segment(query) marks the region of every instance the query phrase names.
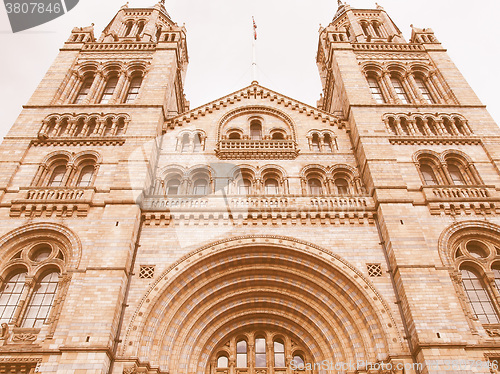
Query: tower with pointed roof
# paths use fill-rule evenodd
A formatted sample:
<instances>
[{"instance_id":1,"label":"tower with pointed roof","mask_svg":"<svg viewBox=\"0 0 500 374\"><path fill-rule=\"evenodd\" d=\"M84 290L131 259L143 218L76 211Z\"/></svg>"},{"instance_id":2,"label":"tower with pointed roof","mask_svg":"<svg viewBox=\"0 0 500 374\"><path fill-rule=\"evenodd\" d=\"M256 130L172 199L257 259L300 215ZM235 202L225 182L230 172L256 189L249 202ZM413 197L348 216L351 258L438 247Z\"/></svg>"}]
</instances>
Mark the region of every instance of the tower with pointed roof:
<instances>
[{"instance_id":1,"label":"tower with pointed roof","mask_svg":"<svg viewBox=\"0 0 500 374\"><path fill-rule=\"evenodd\" d=\"M500 353L500 214L499 130L461 75L430 28L413 28L408 42L383 8L355 9L341 1L330 25L320 29L317 62L324 90L316 108L255 83L191 110L183 89L188 59L186 31L172 20L161 1L150 8L121 8L97 40L92 26L73 29L67 42L0 147L0 373L212 374L268 374L371 373L424 374L497 372Z\"/></svg>"}]
</instances>

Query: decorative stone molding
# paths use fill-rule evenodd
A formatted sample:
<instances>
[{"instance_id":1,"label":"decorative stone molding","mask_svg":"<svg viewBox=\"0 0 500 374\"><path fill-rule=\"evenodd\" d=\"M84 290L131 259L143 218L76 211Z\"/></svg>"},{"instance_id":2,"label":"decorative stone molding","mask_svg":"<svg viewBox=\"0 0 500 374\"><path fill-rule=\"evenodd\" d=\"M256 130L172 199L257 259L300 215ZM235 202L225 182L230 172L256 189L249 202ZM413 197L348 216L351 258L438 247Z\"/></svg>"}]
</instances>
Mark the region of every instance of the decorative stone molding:
<instances>
[{"instance_id":1,"label":"decorative stone molding","mask_svg":"<svg viewBox=\"0 0 500 374\"><path fill-rule=\"evenodd\" d=\"M429 203L429 208L431 215L448 215L452 216L469 215L475 215L479 216L490 215L495 215L500 214L500 203Z\"/></svg>"},{"instance_id":2,"label":"decorative stone molding","mask_svg":"<svg viewBox=\"0 0 500 374\"><path fill-rule=\"evenodd\" d=\"M391 144L402 145L425 145L429 144L456 145L477 145L482 144L481 139L470 137L429 137L407 136L393 136L388 138Z\"/></svg>"},{"instance_id":3,"label":"decorative stone molding","mask_svg":"<svg viewBox=\"0 0 500 374\"><path fill-rule=\"evenodd\" d=\"M225 214L203 213L195 214L191 213L187 214L155 213L144 213L143 217L147 226L190 225L200 226L215 225L347 225L370 225L374 224L374 212L326 213L312 213L300 212L298 213L259 213L237 214L231 215Z\"/></svg>"},{"instance_id":4,"label":"decorative stone molding","mask_svg":"<svg viewBox=\"0 0 500 374\"><path fill-rule=\"evenodd\" d=\"M9 216L14 218L21 217L31 218L38 217L46 217L44 218L57 217L59 218L64 217L85 217L89 214L90 205L86 204L48 204L44 205L40 204L13 204Z\"/></svg>"},{"instance_id":5,"label":"decorative stone molding","mask_svg":"<svg viewBox=\"0 0 500 374\"><path fill-rule=\"evenodd\" d=\"M500 213L500 197L493 186L463 187L453 187L423 186L422 190L424 194L426 202L432 215L440 215L442 214L455 216L456 215L494 215Z\"/></svg>"},{"instance_id":6,"label":"decorative stone molding","mask_svg":"<svg viewBox=\"0 0 500 374\"><path fill-rule=\"evenodd\" d=\"M30 143L34 146L85 146L120 146L124 145L126 141L125 138L116 138L111 140L107 138L94 138L90 139L80 138L53 138L55 139L38 140L34 140Z\"/></svg>"},{"instance_id":7,"label":"decorative stone molding","mask_svg":"<svg viewBox=\"0 0 500 374\"><path fill-rule=\"evenodd\" d=\"M317 277L327 281L322 284L330 291L338 284L346 288L348 282L350 292L341 292L338 296L349 296L356 300L356 308L362 316L355 321L369 321L371 331L380 331L382 337L377 339L379 347L389 345L398 349L403 340L396 328L390 309L378 292L363 273L332 252L296 239L270 235L266 236L250 236L234 237L209 244L189 253L171 266L154 282L150 286L148 291L143 297L130 322L123 345L123 356L135 355L150 351L161 352L177 346L171 337L158 337L157 329L151 324L159 323L163 327L163 321L150 317L160 315L164 318L169 318L168 313L176 313L177 303L184 306L183 297L176 298L175 293L169 291L170 287L181 279L191 279L201 266L208 274L213 267L221 268L223 275L236 276L238 272L233 270L232 261L249 270L270 258L283 260L275 262L286 269L287 277L295 278L308 273L303 267L314 267L318 274L324 274ZM195 357L183 356L183 362L175 361L176 366L193 363L197 368L196 360L207 361L218 340L231 331L245 327L240 323L246 313L237 308L231 311L234 315L234 321L221 320L207 326L212 330L203 333L207 336L193 346L189 345L182 349L196 352ZM282 310L275 313L264 307L253 310L257 316L264 312L272 321L276 318L280 320L279 326L286 331L294 331L297 340L303 342L305 336L302 331L296 333L291 324L280 319L285 315ZM308 304L307 297L322 298L321 290L301 293L300 288L286 293L286 297L300 297L302 302ZM207 294L203 294L197 315L202 316L206 313L202 310L215 301ZM264 305L275 298L264 293L255 295ZM281 283L280 269L276 268L269 277ZM321 354L318 347L311 347L311 356L317 359ZM398 334L399 339L385 340L383 336L389 333L389 328L391 334ZM167 365L161 358L152 357L154 365ZM253 285L251 276L246 282L259 293L260 285ZM267 274L258 280L264 282L266 289L273 286L265 281ZM297 327L297 317L293 312L290 317L294 316L293 326ZM162 307L168 308L166 314L159 313ZM346 332L347 339L359 340ZM213 333L219 326L221 330L219 335ZM217 304L214 308L223 308L223 305ZM365 348L352 348L358 352ZM308 316L312 321L317 316ZM335 276L327 276L331 271ZM242 275L246 278L246 269ZM233 300L233 305L240 305ZM167 325L163 331L168 331ZM221 297L219 301L227 299ZM189 290L195 293L199 291Z\"/></svg>"},{"instance_id":8,"label":"decorative stone molding","mask_svg":"<svg viewBox=\"0 0 500 374\"><path fill-rule=\"evenodd\" d=\"M88 51L96 52L100 51L104 52L115 51L155 51L157 43L143 43L145 42L137 43L128 42L126 43L105 43L99 42L97 43L86 43L83 48L83 51L87 52Z\"/></svg>"},{"instance_id":9,"label":"decorative stone molding","mask_svg":"<svg viewBox=\"0 0 500 374\"><path fill-rule=\"evenodd\" d=\"M18 328L14 327L12 330L10 342L14 344L31 344L37 340L38 335L40 331L40 329L34 328Z\"/></svg>"},{"instance_id":10,"label":"decorative stone molding","mask_svg":"<svg viewBox=\"0 0 500 374\"><path fill-rule=\"evenodd\" d=\"M242 140L224 139L219 142L215 151L217 157L224 160L241 159L260 159L273 160L278 159L282 160L287 159L295 159L299 153L296 142L289 140Z\"/></svg>"},{"instance_id":11,"label":"decorative stone molding","mask_svg":"<svg viewBox=\"0 0 500 374\"><path fill-rule=\"evenodd\" d=\"M388 51L409 52L413 52L418 51L425 52L425 48L421 45L404 43L353 43L352 46L354 50L367 51Z\"/></svg>"},{"instance_id":12,"label":"decorative stone molding","mask_svg":"<svg viewBox=\"0 0 500 374\"><path fill-rule=\"evenodd\" d=\"M135 364L124 365L123 372L123 374L133 374L137 373L137 365Z\"/></svg>"},{"instance_id":13,"label":"decorative stone molding","mask_svg":"<svg viewBox=\"0 0 500 374\"><path fill-rule=\"evenodd\" d=\"M30 344L34 342L37 338L37 334L29 333L17 333L12 336L12 342L15 343Z\"/></svg>"},{"instance_id":14,"label":"decorative stone molding","mask_svg":"<svg viewBox=\"0 0 500 374\"><path fill-rule=\"evenodd\" d=\"M485 330L488 335L488 336L496 338L500 338L500 327L498 328L490 328L486 327Z\"/></svg>"},{"instance_id":15,"label":"decorative stone molding","mask_svg":"<svg viewBox=\"0 0 500 374\"><path fill-rule=\"evenodd\" d=\"M340 129L345 128L345 124L340 118L329 113L300 102L294 100L276 92L270 90L259 85L251 85L235 93L211 102L202 107L194 109L168 120L165 124L164 133L169 128L173 129L177 126L182 126L188 124L192 121L226 107L246 99L257 97L271 101L305 114L332 126L336 126Z\"/></svg>"},{"instance_id":16,"label":"decorative stone molding","mask_svg":"<svg viewBox=\"0 0 500 374\"><path fill-rule=\"evenodd\" d=\"M130 115L121 113L117 114L109 113L82 113L78 114L65 113L63 114L51 114L45 118L38 134L38 140L32 143L37 145L49 142L61 145L73 144L82 140L97 144L109 142L114 143L124 141L124 138L117 137L125 133L130 122Z\"/></svg>"},{"instance_id":17,"label":"decorative stone molding","mask_svg":"<svg viewBox=\"0 0 500 374\"><path fill-rule=\"evenodd\" d=\"M57 188L45 188L31 188L24 191L24 197L13 201L10 210L10 217L17 217L23 216L28 217L39 217L44 216L49 217L54 215L57 217L70 217L74 215L78 217L84 217L88 214L94 194L94 188L85 189Z\"/></svg>"},{"instance_id":18,"label":"decorative stone molding","mask_svg":"<svg viewBox=\"0 0 500 374\"><path fill-rule=\"evenodd\" d=\"M3 373L29 374L36 372L38 372L42 360L41 358L25 357L18 357L14 358L0 358L0 372Z\"/></svg>"}]
</instances>

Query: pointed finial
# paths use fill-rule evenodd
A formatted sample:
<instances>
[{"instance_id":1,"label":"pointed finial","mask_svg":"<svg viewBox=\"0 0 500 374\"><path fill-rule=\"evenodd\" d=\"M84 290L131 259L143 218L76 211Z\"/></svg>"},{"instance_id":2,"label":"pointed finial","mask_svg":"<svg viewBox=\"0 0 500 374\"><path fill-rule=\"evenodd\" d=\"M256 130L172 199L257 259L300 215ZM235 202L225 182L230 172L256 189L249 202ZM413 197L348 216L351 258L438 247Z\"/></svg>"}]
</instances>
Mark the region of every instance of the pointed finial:
<instances>
[{"instance_id":1,"label":"pointed finial","mask_svg":"<svg viewBox=\"0 0 500 374\"><path fill-rule=\"evenodd\" d=\"M160 4L165 5L165 0L160 0Z\"/></svg>"},{"instance_id":2,"label":"pointed finial","mask_svg":"<svg viewBox=\"0 0 500 374\"><path fill-rule=\"evenodd\" d=\"M338 6L341 7L342 5L342 4L341 0L338 0Z\"/></svg>"},{"instance_id":3,"label":"pointed finial","mask_svg":"<svg viewBox=\"0 0 500 374\"><path fill-rule=\"evenodd\" d=\"M127 0L126 4L124 4L121 8L121 9L126 8L128 8L129 3Z\"/></svg>"}]
</instances>

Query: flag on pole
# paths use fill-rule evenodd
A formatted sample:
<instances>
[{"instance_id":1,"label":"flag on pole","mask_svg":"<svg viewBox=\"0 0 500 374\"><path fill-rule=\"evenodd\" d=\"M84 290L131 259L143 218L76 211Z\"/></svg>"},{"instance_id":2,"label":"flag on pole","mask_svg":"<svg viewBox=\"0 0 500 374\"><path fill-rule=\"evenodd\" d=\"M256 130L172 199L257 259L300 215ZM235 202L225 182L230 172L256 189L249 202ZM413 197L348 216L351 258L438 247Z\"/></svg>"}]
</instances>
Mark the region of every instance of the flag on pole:
<instances>
[{"instance_id":1,"label":"flag on pole","mask_svg":"<svg viewBox=\"0 0 500 374\"><path fill-rule=\"evenodd\" d=\"M254 40L257 40L257 30L256 32L257 26L255 22L254 17L252 17L253 23L254 36Z\"/></svg>"}]
</instances>

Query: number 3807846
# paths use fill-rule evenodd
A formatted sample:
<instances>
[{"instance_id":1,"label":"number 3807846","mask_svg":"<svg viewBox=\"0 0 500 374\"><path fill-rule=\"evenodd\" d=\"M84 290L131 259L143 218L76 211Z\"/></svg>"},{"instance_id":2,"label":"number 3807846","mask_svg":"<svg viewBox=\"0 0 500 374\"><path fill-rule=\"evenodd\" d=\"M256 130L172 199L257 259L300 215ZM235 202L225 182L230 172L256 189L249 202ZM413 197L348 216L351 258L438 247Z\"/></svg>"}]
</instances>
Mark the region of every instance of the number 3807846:
<instances>
[{"instance_id":1,"label":"number 3807846","mask_svg":"<svg viewBox=\"0 0 500 374\"><path fill-rule=\"evenodd\" d=\"M37 14L50 13L55 13L57 14L62 12L61 4L57 3L54 4L50 3L48 4L32 2L28 3L24 2L22 3L5 3L6 9L8 14L14 13L15 14L28 14L28 13L32 14L39 13Z\"/></svg>"}]
</instances>

